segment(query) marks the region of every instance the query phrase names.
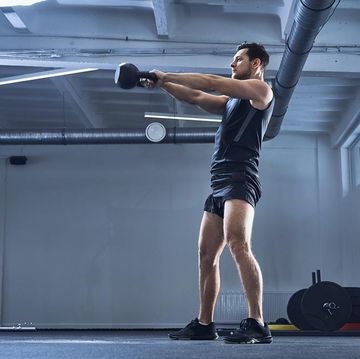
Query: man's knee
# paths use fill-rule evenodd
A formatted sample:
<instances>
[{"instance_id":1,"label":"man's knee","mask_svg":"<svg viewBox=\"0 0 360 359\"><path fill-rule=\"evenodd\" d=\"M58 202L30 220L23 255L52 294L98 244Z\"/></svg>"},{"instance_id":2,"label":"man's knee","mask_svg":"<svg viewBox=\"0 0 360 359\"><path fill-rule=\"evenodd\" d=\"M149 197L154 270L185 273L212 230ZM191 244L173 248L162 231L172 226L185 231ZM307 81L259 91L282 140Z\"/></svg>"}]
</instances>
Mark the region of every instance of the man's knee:
<instances>
[{"instance_id":1,"label":"man's knee","mask_svg":"<svg viewBox=\"0 0 360 359\"><path fill-rule=\"evenodd\" d=\"M200 268L210 268L214 267L218 265L221 252L220 250L212 250L203 246L199 248L198 252L199 260L199 264Z\"/></svg>"},{"instance_id":2,"label":"man's knee","mask_svg":"<svg viewBox=\"0 0 360 359\"><path fill-rule=\"evenodd\" d=\"M250 242L246 237L246 235L245 226L242 230L234 232L229 232L225 234L225 239L228 246L230 250L231 254L236 256L250 252L251 248L250 246Z\"/></svg>"}]
</instances>

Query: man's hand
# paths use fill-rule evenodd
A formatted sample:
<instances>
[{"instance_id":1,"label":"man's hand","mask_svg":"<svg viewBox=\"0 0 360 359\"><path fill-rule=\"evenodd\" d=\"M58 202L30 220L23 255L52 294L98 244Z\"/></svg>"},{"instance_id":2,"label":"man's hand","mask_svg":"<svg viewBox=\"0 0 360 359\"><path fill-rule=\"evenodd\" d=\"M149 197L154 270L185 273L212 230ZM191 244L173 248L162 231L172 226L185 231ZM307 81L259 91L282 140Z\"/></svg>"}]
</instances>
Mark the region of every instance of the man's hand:
<instances>
[{"instance_id":1,"label":"man's hand","mask_svg":"<svg viewBox=\"0 0 360 359\"><path fill-rule=\"evenodd\" d=\"M152 70L151 72L155 73L156 77L157 75L158 80L156 84L156 87L161 87L164 83L164 81L165 73L158 70Z\"/></svg>"},{"instance_id":2,"label":"man's hand","mask_svg":"<svg viewBox=\"0 0 360 359\"><path fill-rule=\"evenodd\" d=\"M165 73L157 70L153 70L149 72L152 73L153 73L157 76L157 80L158 79L156 83L153 81L149 79L140 79L140 82L143 87L151 89L156 88L162 87L162 86L164 83L163 78L164 80Z\"/></svg>"},{"instance_id":3,"label":"man's hand","mask_svg":"<svg viewBox=\"0 0 360 359\"><path fill-rule=\"evenodd\" d=\"M140 82L141 86L148 89L152 89L156 87L155 83L151 80L149 79L141 78L139 82Z\"/></svg>"}]
</instances>

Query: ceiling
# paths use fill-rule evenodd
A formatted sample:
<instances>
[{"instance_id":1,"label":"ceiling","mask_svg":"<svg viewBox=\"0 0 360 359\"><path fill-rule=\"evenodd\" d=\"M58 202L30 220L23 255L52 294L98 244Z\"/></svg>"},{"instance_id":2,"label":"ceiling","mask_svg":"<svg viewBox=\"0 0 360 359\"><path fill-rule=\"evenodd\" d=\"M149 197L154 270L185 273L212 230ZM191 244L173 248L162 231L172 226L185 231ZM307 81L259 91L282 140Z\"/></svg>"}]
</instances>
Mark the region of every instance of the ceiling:
<instances>
[{"instance_id":1,"label":"ceiling","mask_svg":"<svg viewBox=\"0 0 360 359\"><path fill-rule=\"evenodd\" d=\"M143 117L145 112L185 115L206 115L199 108L175 100L159 89L153 90L144 89L122 90L114 84L113 77L117 64L130 61L143 70L160 69L166 71L211 73L230 76L229 65L237 44L246 41L263 43L272 57L265 76L271 82L280 65L286 39L293 23L296 0L159 0L147 1L95 0L49 0L30 6L1 7L4 2L0 0L0 80L16 76L25 77L30 73L48 71L61 68L95 68L99 70L84 73L5 85L0 85L0 129L110 128L143 128L152 121ZM342 145L360 133L360 0L342 0L316 39L290 103L280 131L329 133L333 146ZM173 120L162 120L166 127L216 126L210 123ZM5 15L11 11L22 20L25 28L15 29Z\"/></svg>"}]
</instances>

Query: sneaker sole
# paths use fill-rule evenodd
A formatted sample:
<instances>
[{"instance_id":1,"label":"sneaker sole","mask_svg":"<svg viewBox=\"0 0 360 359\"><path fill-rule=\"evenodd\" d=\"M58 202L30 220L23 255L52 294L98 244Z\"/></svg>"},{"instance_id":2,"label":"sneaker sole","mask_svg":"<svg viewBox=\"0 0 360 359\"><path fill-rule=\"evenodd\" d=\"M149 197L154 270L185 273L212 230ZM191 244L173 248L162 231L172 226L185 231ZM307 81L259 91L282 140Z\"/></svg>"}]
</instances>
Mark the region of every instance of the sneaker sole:
<instances>
[{"instance_id":1,"label":"sneaker sole","mask_svg":"<svg viewBox=\"0 0 360 359\"><path fill-rule=\"evenodd\" d=\"M272 337L266 337L262 338L258 338L260 339L252 338L246 341L239 341L231 339L224 339L224 342L228 344L268 344L272 343L273 340Z\"/></svg>"},{"instance_id":2,"label":"sneaker sole","mask_svg":"<svg viewBox=\"0 0 360 359\"><path fill-rule=\"evenodd\" d=\"M185 337L180 337L170 336L169 334L169 338L173 340L214 340L218 339L219 336L217 334L216 337L197 337L193 338Z\"/></svg>"}]
</instances>

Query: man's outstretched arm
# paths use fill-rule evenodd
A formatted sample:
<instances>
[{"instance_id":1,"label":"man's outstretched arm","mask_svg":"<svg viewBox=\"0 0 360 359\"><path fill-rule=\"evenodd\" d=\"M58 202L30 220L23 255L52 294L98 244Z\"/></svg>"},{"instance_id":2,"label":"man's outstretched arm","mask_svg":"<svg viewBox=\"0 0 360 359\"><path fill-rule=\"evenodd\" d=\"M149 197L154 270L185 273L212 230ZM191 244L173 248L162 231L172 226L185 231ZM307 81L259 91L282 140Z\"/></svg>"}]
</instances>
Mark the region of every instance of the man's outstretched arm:
<instances>
[{"instance_id":1,"label":"man's outstretched arm","mask_svg":"<svg viewBox=\"0 0 360 359\"><path fill-rule=\"evenodd\" d=\"M160 85L170 82L178 84L198 90L204 90L209 89L214 90L226 96L248 100L252 100L257 102L266 104L270 102L273 96L270 87L263 81L256 79L240 80L227 78L220 76L208 74L188 73L164 73L160 71L155 71L155 72L159 79Z\"/></svg>"},{"instance_id":2,"label":"man's outstretched arm","mask_svg":"<svg viewBox=\"0 0 360 359\"><path fill-rule=\"evenodd\" d=\"M165 82L160 87L172 96L179 100L198 106L205 111L213 114L222 115L224 111L226 102L227 102L228 98L227 96L217 96L209 94L199 90L192 89L182 85L175 84L170 82Z\"/></svg>"}]
</instances>

